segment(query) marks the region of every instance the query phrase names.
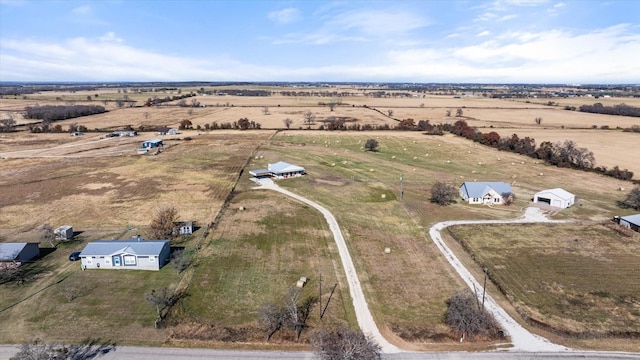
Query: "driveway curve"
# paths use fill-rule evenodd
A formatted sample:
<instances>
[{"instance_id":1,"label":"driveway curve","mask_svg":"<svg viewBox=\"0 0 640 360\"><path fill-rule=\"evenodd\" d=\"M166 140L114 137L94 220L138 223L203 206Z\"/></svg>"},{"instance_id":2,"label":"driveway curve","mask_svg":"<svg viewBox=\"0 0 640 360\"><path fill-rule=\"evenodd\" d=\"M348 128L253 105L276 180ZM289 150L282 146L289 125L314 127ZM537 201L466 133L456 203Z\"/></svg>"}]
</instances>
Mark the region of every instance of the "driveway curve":
<instances>
[{"instance_id":1,"label":"driveway curve","mask_svg":"<svg viewBox=\"0 0 640 360\"><path fill-rule=\"evenodd\" d=\"M358 323L363 333L370 335L380 346L383 353L398 353L403 351L386 340L380 332L369 309L358 277L349 252L335 217L326 209L320 205L310 200L280 187L270 179L255 179L260 186L255 189L267 189L276 191L309 205L321 212L329 225L337 245L346 276L349 284L349 288ZM482 224L546 223L561 223L566 221L549 220L539 208L533 207L527 207L522 218L510 220L456 220L437 223L430 228L429 234L434 243L451 265L471 289L482 289L481 285L464 266L442 239L441 230L453 225ZM557 352L572 351L572 349L552 343L548 339L532 333L527 330L511 317L487 292L485 298L485 307L497 320L506 334L510 336L513 345L510 351L527 352Z\"/></svg>"},{"instance_id":2,"label":"driveway curve","mask_svg":"<svg viewBox=\"0 0 640 360\"><path fill-rule=\"evenodd\" d=\"M477 289L482 289L480 282L476 280L455 255L442 239L441 231L449 226L456 225L481 224L503 224L526 223L561 223L567 221L549 220L539 208L533 207L526 208L524 216L518 219L508 220L466 220L448 221L437 223L430 228L429 234L434 243L463 280L472 290ZM511 351L538 352L552 352L571 351L572 349L552 343L547 339L532 333L527 330L518 323L487 293L485 296L485 307L495 318L500 324L503 330L511 337L512 345Z\"/></svg>"},{"instance_id":3,"label":"driveway curve","mask_svg":"<svg viewBox=\"0 0 640 360\"><path fill-rule=\"evenodd\" d=\"M389 342L383 337L379 330L369 309L368 304L364 296L359 278L339 226L335 218L327 209L312 201L282 188L277 185L270 179L260 179L255 181L261 185L255 189L264 189L273 190L293 198L310 206L322 213L326 220L334 237L349 286L350 295L352 299L354 308L359 326L363 333L369 336L377 342L383 353L397 353L403 351Z\"/></svg>"}]
</instances>

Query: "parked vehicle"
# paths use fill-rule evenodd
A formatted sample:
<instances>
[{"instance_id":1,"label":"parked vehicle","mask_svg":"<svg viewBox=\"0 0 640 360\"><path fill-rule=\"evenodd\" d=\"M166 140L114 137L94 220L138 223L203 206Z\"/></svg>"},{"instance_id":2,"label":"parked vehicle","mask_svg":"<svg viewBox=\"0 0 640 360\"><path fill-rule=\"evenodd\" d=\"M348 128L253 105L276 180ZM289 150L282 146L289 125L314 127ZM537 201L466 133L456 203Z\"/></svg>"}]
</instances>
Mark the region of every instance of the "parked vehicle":
<instances>
[{"instance_id":1,"label":"parked vehicle","mask_svg":"<svg viewBox=\"0 0 640 360\"><path fill-rule=\"evenodd\" d=\"M69 256L69 260L71 261L75 261L80 260L80 256L81 252L79 251L74 251L76 252L72 252Z\"/></svg>"}]
</instances>

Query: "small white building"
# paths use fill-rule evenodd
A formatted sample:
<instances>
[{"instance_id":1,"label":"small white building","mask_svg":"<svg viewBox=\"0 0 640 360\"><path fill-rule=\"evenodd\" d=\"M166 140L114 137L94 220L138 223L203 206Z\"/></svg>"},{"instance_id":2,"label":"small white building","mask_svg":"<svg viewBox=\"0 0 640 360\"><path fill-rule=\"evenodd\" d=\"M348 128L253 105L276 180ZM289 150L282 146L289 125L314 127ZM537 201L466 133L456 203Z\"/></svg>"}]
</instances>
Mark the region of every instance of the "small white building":
<instances>
[{"instance_id":1,"label":"small white building","mask_svg":"<svg viewBox=\"0 0 640 360\"><path fill-rule=\"evenodd\" d=\"M538 204L542 204L564 209L572 206L575 202L575 195L563 189L559 188L550 189L544 190L537 192L534 196L533 202Z\"/></svg>"},{"instance_id":2,"label":"small white building","mask_svg":"<svg viewBox=\"0 0 640 360\"><path fill-rule=\"evenodd\" d=\"M194 229L194 223L191 221L187 221L183 222L179 222L175 225L177 225L179 230L179 234L184 235L188 235L193 233Z\"/></svg>"},{"instance_id":3,"label":"small white building","mask_svg":"<svg viewBox=\"0 0 640 360\"><path fill-rule=\"evenodd\" d=\"M54 231L55 238L58 240L67 240L72 239L74 234L72 226L66 225L56 228Z\"/></svg>"}]
</instances>

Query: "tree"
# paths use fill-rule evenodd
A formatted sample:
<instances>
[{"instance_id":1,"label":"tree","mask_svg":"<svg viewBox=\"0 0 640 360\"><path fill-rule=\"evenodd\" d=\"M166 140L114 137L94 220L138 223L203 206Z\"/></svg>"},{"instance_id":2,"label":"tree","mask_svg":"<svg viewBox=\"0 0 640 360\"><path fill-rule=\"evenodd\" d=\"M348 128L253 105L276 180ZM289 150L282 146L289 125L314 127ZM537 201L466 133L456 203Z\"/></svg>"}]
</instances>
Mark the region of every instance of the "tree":
<instances>
[{"instance_id":1,"label":"tree","mask_svg":"<svg viewBox=\"0 0 640 360\"><path fill-rule=\"evenodd\" d=\"M250 126L250 122L248 118L240 118L237 123L238 127L242 130L247 130Z\"/></svg>"},{"instance_id":2,"label":"tree","mask_svg":"<svg viewBox=\"0 0 640 360\"><path fill-rule=\"evenodd\" d=\"M392 117L394 112L392 109L388 109L390 110L387 110L388 116L391 117Z\"/></svg>"},{"instance_id":3,"label":"tree","mask_svg":"<svg viewBox=\"0 0 640 360\"><path fill-rule=\"evenodd\" d=\"M182 129L192 129L193 127L193 125L191 121L187 119L180 121L180 124L179 128Z\"/></svg>"},{"instance_id":4,"label":"tree","mask_svg":"<svg viewBox=\"0 0 640 360\"><path fill-rule=\"evenodd\" d=\"M451 326L453 331L461 333L463 338L467 338L470 342L475 334L484 334L489 336L493 336L497 334L498 326L492 316L483 308L479 305L480 303L476 297L469 289L456 291L447 302L448 306L446 316L446 323Z\"/></svg>"},{"instance_id":5,"label":"tree","mask_svg":"<svg viewBox=\"0 0 640 360\"><path fill-rule=\"evenodd\" d=\"M178 219L178 211L173 207L167 207L165 208L161 208L157 211L155 216L152 220L150 226L150 236L155 239L174 239L179 233L179 229L176 223Z\"/></svg>"},{"instance_id":6,"label":"tree","mask_svg":"<svg viewBox=\"0 0 640 360\"><path fill-rule=\"evenodd\" d=\"M375 139L368 139L365 144L365 149L368 151L376 152L378 151L377 149L379 145L378 141Z\"/></svg>"},{"instance_id":7,"label":"tree","mask_svg":"<svg viewBox=\"0 0 640 360\"><path fill-rule=\"evenodd\" d=\"M158 291L152 289L150 293L145 293L144 296L146 300L156 307L157 314L157 318L154 324L156 328L161 328L162 322L166 317L171 306L175 304L180 297L178 293L167 287L165 287Z\"/></svg>"},{"instance_id":8,"label":"tree","mask_svg":"<svg viewBox=\"0 0 640 360\"><path fill-rule=\"evenodd\" d=\"M55 237L54 235L54 231L50 224L46 223L38 227L36 230L41 233L41 240L43 241L47 241L50 243L51 247L54 247L54 241Z\"/></svg>"},{"instance_id":9,"label":"tree","mask_svg":"<svg viewBox=\"0 0 640 360\"><path fill-rule=\"evenodd\" d=\"M263 114L266 115L270 115L270 111L268 106L264 106L262 109Z\"/></svg>"},{"instance_id":10,"label":"tree","mask_svg":"<svg viewBox=\"0 0 640 360\"><path fill-rule=\"evenodd\" d=\"M269 341L272 336L283 327L284 324L287 320L288 313L284 307L279 307L273 303L269 303L262 306L258 311L258 322L261 328L267 332L266 341Z\"/></svg>"},{"instance_id":11,"label":"tree","mask_svg":"<svg viewBox=\"0 0 640 360\"><path fill-rule=\"evenodd\" d=\"M461 117L463 115L463 111L462 108L458 108L456 111L456 117Z\"/></svg>"},{"instance_id":12,"label":"tree","mask_svg":"<svg viewBox=\"0 0 640 360\"><path fill-rule=\"evenodd\" d=\"M304 115L304 123L307 124L313 124L315 121L316 117L317 116L310 111L307 111Z\"/></svg>"},{"instance_id":13,"label":"tree","mask_svg":"<svg viewBox=\"0 0 640 360\"><path fill-rule=\"evenodd\" d=\"M335 98L332 98L327 104L330 109L330 111L334 111L334 109L337 105L339 101Z\"/></svg>"},{"instance_id":14,"label":"tree","mask_svg":"<svg viewBox=\"0 0 640 360\"><path fill-rule=\"evenodd\" d=\"M115 101L118 108L120 108L124 107L125 101L124 99L118 99Z\"/></svg>"},{"instance_id":15,"label":"tree","mask_svg":"<svg viewBox=\"0 0 640 360\"><path fill-rule=\"evenodd\" d=\"M506 206L508 206L512 204L515 200L515 194L511 192L505 192L501 194L501 196L503 200L503 204Z\"/></svg>"},{"instance_id":16,"label":"tree","mask_svg":"<svg viewBox=\"0 0 640 360\"><path fill-rule=\"evenodd\" d=\"M355 360L376 360L381 358L380 351L380 347L371 337L366 335L360 330L353 330L343 325L332 330L321 328L313 332L310 338L310 342L317 356L323 360L340 360L344 359Z\"/></svg>"},{"instance_id":17,"label":"tree","mask_svg":"<svg viewBox=\"0 0 640 360\"><path fill-rule=\"evenodd\" d=\"M298 341L302 332L306 326L306 322L310 313L312 306L317 302L316 298L312 296L307 298L299 305L299 298L301 294L301 288L290 288L286 297L284 307L288 313L285 320L284 324L295 331L296 335L296 341Z\"/></svg>"},{"instance_id":18,"label":"tree","mask_svg":"<svg viewBox=\"0 0 640 360\"><path fill-rule=\"evenodd\" d=\"M626 198L623 202L623 205L632 208L636 210L640 210L640 187L636 187L628 194Z\"/></svg>"},{"instance_id":19,"label":"tree","mask_svg":"<svg viewBox=\"0 0 640 360\"><path fill-rule=\"evenodd\" d=\"M187 250L181 249L182 250L177 250L173 252L171 258L171 262L176 270L176 274L178 275L189 267L193 261L193 256L194 258L195 252L191 249Z\"/></svg>"},{"instance_id":20,"label":"tree","mask_svg":"<svg viewBox=\"0 0 640 360\"><path fill-rule=\"evenodd\" d=\"M144 112L143 115L145 119L148 119L150 116L149 112Z\"/></svg>"},{"instance_id":21,"label":"tree","mask_svg":"<svg viewBox=\"0 0 640 360\"><path fill-rule=\"evenodd\" d=\"M450 117L451 115L451 110L447 110L446 113L446 117Z\"/></svg>"},{"instance_id":22,"label":"tree","mask_svg":"<svg viewBox=\"0 0 640 360\"><path fill-rule=\"evenodd\" d=\"M289 118L285 118L283 121L284 125L288 130L293 122L293 120Z\"/></svg>"},{"instance_id":23,"label":"tree","mask_svg":"<svg viewBox=\"0 0 640 360\"><path fill-rule=\"evenodd\" d=\"M537 125L540 125L542 121L542 118L540 117L536 117L535 120L534 120Z\"/></svg>"},{"instance_id":24,"label":"tree","mask_svg":"<svg viewBox=\"0 0 640 360\"><path fill-rule=\"evenodd\" d=\"M191 100L191 107L198 107L200 106L200 102L195 98L194 98L192 99Z\"/></svg>"},{"instance_id":25,"label":"tree","mask_svg":"<svg viewBox=\"0 0 640 360\"><path fill-rule=\"evenodd\" d=\"M454 185L443 182L438 181L432 186L431 191L431 201L439 205L444 206L448 205L453 202L455 197L457 193L457 189Z\"/></svg>"},{"instance_id":26,"label":"tree","mask_svg":"<svg viewBox=\"0 0 640 360\"><path fill-rule=\"evenodd\" d=\"M13 114L9 114L9 115L8 119L4 119L0 120L0 132L12 132L14 127L16 124L16 122L13 116Z\"/></svg>"}]
</instances>

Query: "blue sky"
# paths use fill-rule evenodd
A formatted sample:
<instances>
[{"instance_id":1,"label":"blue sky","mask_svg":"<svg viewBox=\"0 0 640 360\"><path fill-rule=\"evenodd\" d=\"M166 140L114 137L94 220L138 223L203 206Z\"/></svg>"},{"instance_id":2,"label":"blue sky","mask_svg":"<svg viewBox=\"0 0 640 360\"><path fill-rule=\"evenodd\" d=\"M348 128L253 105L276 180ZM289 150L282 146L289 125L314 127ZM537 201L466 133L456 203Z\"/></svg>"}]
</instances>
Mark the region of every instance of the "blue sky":
<instances>
[{"instance_id":1,"label":"blue sky","mask_svg":"<svg viewBox=\"0 0 640 360\"><path fill-rule=\"evenodd\" d=\"M164 1L107 1L46 1L0 0L0 81L319 81L524 83L640 83L640 0L608 1L501 0L491 1L257 1Z\"/></svg>"}]
</instances>

